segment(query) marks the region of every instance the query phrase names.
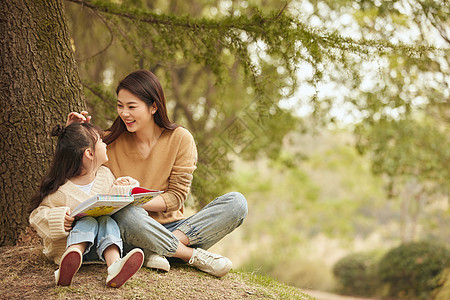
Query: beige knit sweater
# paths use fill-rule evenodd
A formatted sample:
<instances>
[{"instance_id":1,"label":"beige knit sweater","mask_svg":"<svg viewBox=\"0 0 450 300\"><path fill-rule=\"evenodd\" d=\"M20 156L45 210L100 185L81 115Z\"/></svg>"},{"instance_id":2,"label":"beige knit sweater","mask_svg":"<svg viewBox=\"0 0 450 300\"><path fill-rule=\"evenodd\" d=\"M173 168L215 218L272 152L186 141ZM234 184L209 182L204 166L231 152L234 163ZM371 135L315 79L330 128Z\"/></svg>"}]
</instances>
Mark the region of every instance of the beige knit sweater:
<instances>
[{"instance_id":1,"label":"beige knit sweater","mask_svg":"<svg viewBox=\"0 0 450 300\"><path fill-rule=\"evenodd\" d=\"M182 127L179 127L174 130L164 130L151 151L148 157L143 157L138 150L136 144L134 137L134 133L124 132L112 143L108 145L107 150L109 160L105 165L110 168L113 173L116 177L126 176L130 176L137 179L140 183L142 187L165 191L161 195L165 202L167 207L166 212L150 212L149 215L159 222L163 224L183 219L184 203L188 195L193 177L193 173L196 168L197 158L197 149L193 138L189 131Z\"/></svg>"},{"instance_id":2,"label":"beige knit sweater","mask_svg":"<svg viewBox=\"0 0 450 300\"><path fill-rule=\"evenodd\" d=\"M59 265L62 254L65 252L67 237L69 233L64 230L64 220L67 210L72 211L77 205L93 196L97 194L128 194L131 188L139 185L139 182L129 177L131 185L123 186L114 185L115 178L111 172L107 167L101 166L98 171L91 190L88 195L69 180L64 184L55 192L47 196L42 202L31 214L29 219L31 224L36 230L39 235L43 240L44 244L44 254L50 259Z\"/></svg>"}]
</instances>

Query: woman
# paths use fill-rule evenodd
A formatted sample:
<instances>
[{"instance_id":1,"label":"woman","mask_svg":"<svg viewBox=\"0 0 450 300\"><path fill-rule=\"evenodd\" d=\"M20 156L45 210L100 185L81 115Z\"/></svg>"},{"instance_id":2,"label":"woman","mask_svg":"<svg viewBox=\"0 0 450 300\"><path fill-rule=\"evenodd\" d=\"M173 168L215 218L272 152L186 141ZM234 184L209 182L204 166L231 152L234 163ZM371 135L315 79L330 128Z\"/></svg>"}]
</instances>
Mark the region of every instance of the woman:
<instances>
[{"instance_id":1,"label":"woman","mask_svg":"<svg viewBox=\"0 0 450 300\"><path fill-rule=\"evenodd\" d=\"M170 265L165 257L176 257L201 270L217 277L225 276L233 265L227 257L205 251L240 225L247 214L247 202L242 194L234 192L218 197L193 216L187 218L183 217L184 203L189 191L197 161L197 151L193 137L187 130L171 122L167 115L165 99L161 84L154 74L146 70L138 70L125 77L119 84L116 90L118 101L117 108L118 116L111 127L106 139L109 160L107 165L116 177L130 176L138 180L141 186L165 191L142 207L129 207L121 210L113 216L121 230L123 240L126 244L144 249L146 259L144 266L169 271ZM89 122L90 118L87 112L76 113L72 112L68 117L68 123L77 122Z\"/></svg>"}]
</instances>

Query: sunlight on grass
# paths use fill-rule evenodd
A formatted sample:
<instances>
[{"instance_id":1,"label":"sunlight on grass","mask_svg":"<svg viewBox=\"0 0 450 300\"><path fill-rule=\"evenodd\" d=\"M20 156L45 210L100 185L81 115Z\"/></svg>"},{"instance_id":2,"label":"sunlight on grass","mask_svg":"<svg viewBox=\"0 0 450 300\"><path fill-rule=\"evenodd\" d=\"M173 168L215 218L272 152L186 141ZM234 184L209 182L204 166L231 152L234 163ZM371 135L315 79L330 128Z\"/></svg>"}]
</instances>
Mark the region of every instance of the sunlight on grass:
<instances>
[{"instance_id":1,"label":"sunlight on grass","mask_svg":"<svg viewBox=\"0 0 450 300\"><path fill-rule=\"evenodd\" d=\"M272 295L279 299L314 299L314 298L302 292L300 289L280 283L271 277L259 275L252 273L248 273L238 270L234 271L231 272L237 275L243 280L249 283L255 284L261 286L262 288L266 288L272 292L274 292L278 295Z\"/></svg>"}]
</instances>

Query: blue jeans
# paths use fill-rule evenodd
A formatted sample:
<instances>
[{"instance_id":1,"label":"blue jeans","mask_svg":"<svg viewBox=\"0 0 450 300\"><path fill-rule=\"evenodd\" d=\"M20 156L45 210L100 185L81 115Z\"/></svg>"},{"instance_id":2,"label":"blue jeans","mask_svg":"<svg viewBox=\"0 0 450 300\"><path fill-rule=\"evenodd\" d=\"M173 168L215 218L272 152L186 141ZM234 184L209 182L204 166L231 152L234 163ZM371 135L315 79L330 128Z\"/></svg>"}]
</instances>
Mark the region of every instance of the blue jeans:
<instances>
[{"instance_id":1,"label":"blue jeans","mask_svg":"<svg viewBox=\"0 0 450 300\"><path fill-rule=\"evenodd\" d=\"M122 255L123 243L120 234L120 230L116 222L109 216L102 216L97 218L89 217L84 217L76 221L76 222L67 239L67 247L76 244L87 242L87 246L83 255L83 261L93 261L100 260L104 261L103 253L106 248L112 245L116 245L119 249L121 257Z\"/></svg>"},{"instance_id":2,"label":"blue jeans","mask_svg":"<svg viewBox=\"0 0 450 300\"><path fill-rule=\"evenodd\" d=\"M219 197L212 201L197 213L192 216L185 219L166 224L161 224L149 216L143 208L134 206L128 206L113 215L113 216L120 228L124 243L131 246L142 248L145 252L150 251L163 256L172 257L175 253L178 247L179 239L171 233L178 229L188 237L189 241L188 246L194 248L199 248L208 249L236 228L241 225L248 212L247 202L244 196L237 192L232 192Z\"/></svg>"}]
</instances>

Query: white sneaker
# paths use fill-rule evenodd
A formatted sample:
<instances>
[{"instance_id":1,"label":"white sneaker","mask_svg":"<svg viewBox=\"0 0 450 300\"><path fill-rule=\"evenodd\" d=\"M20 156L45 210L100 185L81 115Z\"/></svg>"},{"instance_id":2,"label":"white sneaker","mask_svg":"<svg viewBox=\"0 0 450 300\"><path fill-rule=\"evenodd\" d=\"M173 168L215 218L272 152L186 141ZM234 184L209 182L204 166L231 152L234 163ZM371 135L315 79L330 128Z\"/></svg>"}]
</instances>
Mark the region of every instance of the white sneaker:
<instances>
[{"instance_id":1,"label":"white sneaker","mask_svg":"<svg viewBox=\"0 0 450 300\"><path fill-rule=\"evenodd\" d=\"M144 257L144 252L140 249L136 248L131 251L123 258L118 260L108 267L108 275L106 281L107 286L117 288L121 286L137 272L141 267L143 263Z\"/></svg>"},{"instance_id":2,"label":"white sneaker","mask_svg":"<svg viewBox=\"0 0 450 300\"><path fill-rule=\"evenodd\" d=\"M162 270L168 273L170 269L170 265L167 259L163 256L159 255L155 253L150 253L152 254L147 254L144 261L144 265L148 268Z\"/></svg>"},{"instance_id":3,"label":"white sneaker","mask_svg":"<svg viewBox=\"0 0 450 300\"><path fill-rule=\"evenodd\" d=\"M70 286L72 281L73 277L79 269L82 263L82 254L80 250L76 248L72 248L64 253L61 259L60 268L54 272L56 284L63 286Z\"/></svg>"},{"instance_id":4,"label":"white sneaker","mask_svg":"<svg viewBox=\"0 0 450 300\"><path fill-rule=\"evenodd\" d=\"M221 277L225 275L229 272L232 267L232 262L227 258L223 256L216 254L208 252L200 248L196 248L198 249L193 249L193 254L188 263L188 264L193 266L200 270L217 277Z\"/></svg>"}]
</instances>

